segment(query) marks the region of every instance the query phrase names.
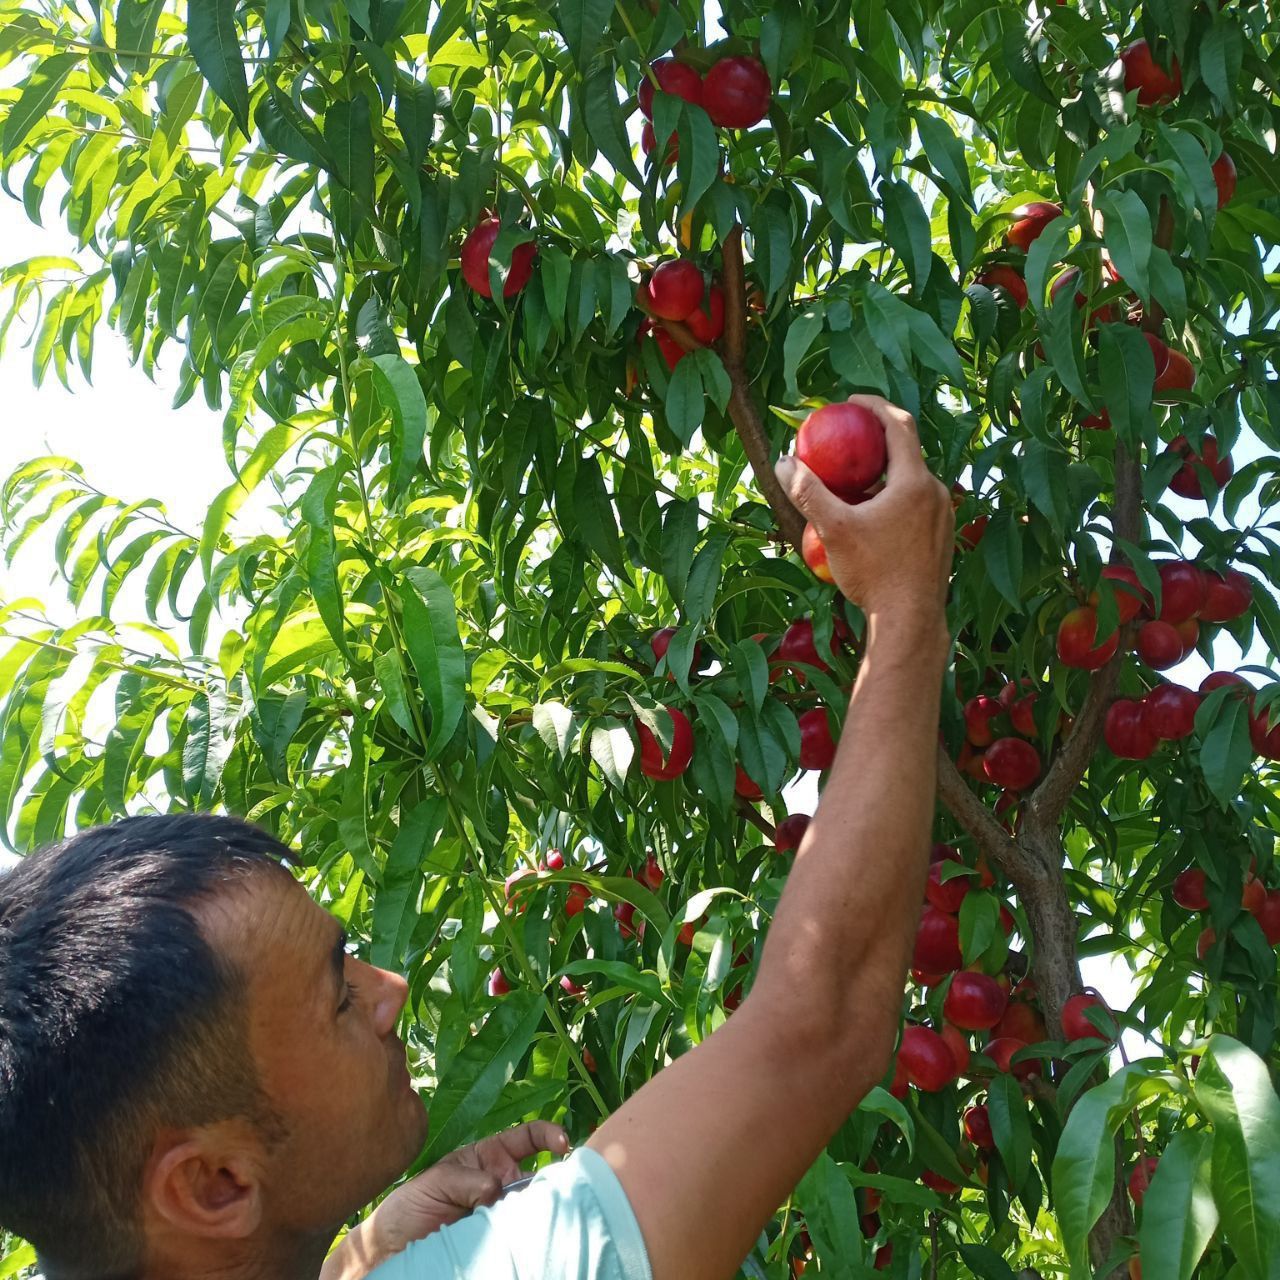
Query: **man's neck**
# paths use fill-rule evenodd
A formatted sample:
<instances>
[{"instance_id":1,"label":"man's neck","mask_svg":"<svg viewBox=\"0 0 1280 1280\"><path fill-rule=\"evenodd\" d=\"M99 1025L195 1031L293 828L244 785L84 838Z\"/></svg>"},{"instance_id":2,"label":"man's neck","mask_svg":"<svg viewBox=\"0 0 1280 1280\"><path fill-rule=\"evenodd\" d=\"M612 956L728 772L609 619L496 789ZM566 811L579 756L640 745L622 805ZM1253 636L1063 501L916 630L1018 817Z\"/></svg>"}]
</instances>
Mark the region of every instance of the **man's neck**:
<instances>
[{"instance_id":1,"label":"man's neck","mask_svg":"<svg viewBox=\"0 0 1280 1280\"><path fill-rule=\"evenodd\" d=\"M318 1280L331 1242L336 1232L330 1232L323 1236L270 1241L206 1242L196 1250L186 1247L161 1252L145 1269L141 1280Z\"/></svg>"}]
</instances>

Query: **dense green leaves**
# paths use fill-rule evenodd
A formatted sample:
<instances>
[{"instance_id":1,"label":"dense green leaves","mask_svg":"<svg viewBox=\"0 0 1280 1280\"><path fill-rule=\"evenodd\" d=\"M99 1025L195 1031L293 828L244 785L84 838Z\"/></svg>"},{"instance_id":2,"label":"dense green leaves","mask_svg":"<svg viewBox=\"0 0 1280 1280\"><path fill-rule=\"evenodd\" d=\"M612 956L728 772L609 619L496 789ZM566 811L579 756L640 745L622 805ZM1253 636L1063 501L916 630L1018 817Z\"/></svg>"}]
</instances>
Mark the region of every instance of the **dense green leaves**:
<instances>
[{"instance_id":1,"label":"dense green leaves","mask_svg":"<svg viewBox=\"0 0 1280 1280\"><path fill-rule=\"evenodd\" d=\"M940 1093L872 1091L758 1242L743 1274L787 1280L804 1255L821 1274L869 1276L878 1255L896 1277L1087 1273L1089 1228L1101 1217L1118 1263L1138 1240L1151 1276L1251 1277L1276 1250L1266 1071L1276 1066L1276 961L1255 887L1277 891L1275 786L1263 720L1275 691L1203 699L1191 734L1121 760L1100 739L1102 698L1140 699L1167 680L1194 688L1211 660L1262 685L1280 644L1278 490L1276 93L1266 6L897 5L771 0L722 6L491 3L121 3L1 7L0 177L33 219L61 220L76 245L0 269L5 356L79 389L107 324L142 372L221 413L228 474L203 519L187 527L146 494L108 495L66 458L30 462L0 492L6 556L45 557L67 600L0 604L0 803L4 841L23 852L70 829L145 808L212 806L247 814L299 847L299 873L369 958L406 974L414 1068L435 1096L432 1154L533 1114L563 1119L575 1137L720 1023L751 984L790 861L773 850L774 824L826 779L801 767L799 717L817 709L838 732L866 622L785 545L749 461L790 450L806 409L857 392L883 393L915 414L928 463L956 492L958 540L941 739L956 764L936 836L957 847L969 892L954 913L964 961L1016 983L1030 965L1044 1013L1087 979L1123 1001L1127 1070L1095 1043L1037 1042L1038 1084L988 1072L981 1033L964 1037L974 1065ZM1189 665L1160 672L1128 648L1102 682L1057 660L1058 622L1095 592L1104 633L1123 597L1100 577L1114 553L1162 600L1158 565L1178 555L1250 575L1254 607L1225 625L1202 619ZM704 106L656 93L649 155L636 100L648 63L673 56L702 74L723 54L760 56L775 89L765 118L750 128L717 128ZM1067 772L1062 815L991 785L962 706L1021 683L1036 697L995 731L1026 739L1059 783L1073 723L1098 726ZM638 291L655 264L679 256L744 306L708 346L657 338ZM1140 36L1179 56L1184 90L1172 102L1139 107L1122 93L1114 51ZM1186 498L1168 442L1211 429L1235 473ZM640 726L671 752L677 728L664 705L688 716L693 757L682 775L654 780ZM1144 1151L1162 1162L1137 1220L1102 1211ZM491 209L504 228L479 271L462 274L463 237ZM910 982L902 1012L940 1028L945 988ZM1194 381L1157 389L1153 337L1190 360ZM963 1108L986 1102L995 1151L961 1139ZM780 651L794 622L811 623L822 667ZM1207 908L1192 915L1171 888L1188 871L1204 873ZM1012 875L998 821L1023 837L1035 875ZM1062 206L1031 239L1013 211L1036 200ZM1221 209L1213 165L1225 151L1239 174ZM503 296L504 270L526 256L527 282ZM924 1172L962 1187L953 1195L920 1185ZM1065 897L1031 909L1045 878ZM498 967L514 994L485 994Z\"/></svg>"}]
</instances>

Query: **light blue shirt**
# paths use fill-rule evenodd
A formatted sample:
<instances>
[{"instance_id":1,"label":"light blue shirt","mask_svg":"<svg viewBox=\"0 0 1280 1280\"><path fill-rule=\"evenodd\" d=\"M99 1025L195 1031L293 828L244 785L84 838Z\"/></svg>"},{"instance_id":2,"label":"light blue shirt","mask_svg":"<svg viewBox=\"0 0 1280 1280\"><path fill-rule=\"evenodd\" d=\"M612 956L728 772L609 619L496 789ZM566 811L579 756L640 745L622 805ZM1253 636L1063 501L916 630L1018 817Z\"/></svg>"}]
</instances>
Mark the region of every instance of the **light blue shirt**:
<instances>
[{"instance_id":1,"label":"light blue shirt","mask_svg":"<svg viewBox=\"0 0 1280 1280\"><path fill-rule=\"evenodd\" d=\"M652 1280L649 1262L638 1223L618 1179L602 1155L584 1147L559 1164L547 1167L526 1187L415 1244L369 1274L368 1280Z\"/></svg>"}]
</instances>

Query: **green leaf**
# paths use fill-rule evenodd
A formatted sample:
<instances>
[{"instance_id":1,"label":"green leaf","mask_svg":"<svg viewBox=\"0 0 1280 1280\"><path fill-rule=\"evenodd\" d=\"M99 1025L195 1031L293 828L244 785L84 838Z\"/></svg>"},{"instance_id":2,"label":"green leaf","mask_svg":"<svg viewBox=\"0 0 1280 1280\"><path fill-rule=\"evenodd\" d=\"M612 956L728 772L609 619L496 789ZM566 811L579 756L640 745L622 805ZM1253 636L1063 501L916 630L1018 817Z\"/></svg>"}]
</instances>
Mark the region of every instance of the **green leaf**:
<instances>
[{"instance_id":1,"label":"green leaf","mask_svg":"<svg viewBox=\"0 0 1280 1280\"><path fill-rule=\"evenodd\" d=\"M574 720L572 710L564 704L556 701L547 701L535 705L532 711L533 726L548 749L553 751L562 759L568 755L572 745L572 732Z\"/></svg>"},{"instance_id":2,"label":"green leaf","mask_svg":"<svg viewBox=\"0 0 1280 1280\"><path fill-rule=\"evenodd\" d=\"M196 65L215 94L227 105L245 137L250 137L249 111L250 99L243 55L235 22L237 0L200 0L187 9L187 37Z\"/></svg>"},{"instance_id":3,"label":"green leaf","mask_svg":"<svg viewBox=\"0 0 1280 1280\"><path fill-rule=\"evenodd\" d=\"M1058 535L1064 534L1071 512L1071 497L1068 486L1067 467L1072 459L1065 451L1052 447L1040 440L1028 440L1024 450L1024 465L1022 476L1028 498L1046 517Z\"/></svg>"},{"instance_id":4,"label":"green leaf","mask_svg":"<svg viewBox=\"0 0 1280 1280\"><path fill-rule=\"evenodd\" d=\"M1194 1098L1213 1123L1212 1182L1214 1197L1225 1234L1246 1276L1254 1280L1271 1280L1280 1251L1280 1105L1265 1062L1241 1043L1224 1035L1216 1035L1208 1043L1194 1081Z\"/></svg>"},{"instance_id":5,"label":"green leaf","mask_svg":"<svg viewBox=\"0 0 1280 1280\"><path fill-rule=\"evenodd\" d=\"M255 112L255 122L264 141L269 147L287 157L318 169L333 167L334 162L327 154L325 141L309 116L274 84L270 84L266 95L259 99Z\"/></svg>"},{"instance_id":6,"label":"green leaf","mask_svg":"<svg viewBox=\"0 0 1280 1280\"><path fill-rule=\"evenodd\" d=\"M670 502L664 512L661 543L662 573L668 589L677 604L682 604L698 537L698 505L693 502L676 499Z\"/></svg>"},{"instance_id":7,"label":"green leaf","mask_svg":"<svg viewBox=\"0 0 1280 1280\"><path fill-rule=\"evenodd\" d=\"M1114 428L1122 440L1132 444L1140 440L1151 406L1155 371L1154 360L1150 347L1140 330L1125 324L1102 324L1099 328L1099 371L1103 400Z\"/></svg>"},{"instance_id":8,"label":"green leaf","mask_svg":"<svg viewBox=\"0 0 1280 1280\"><path fill-rule=\"evenodd\" d=\"M1041 311L1044 306L1049 272L1060 263L1068 245L1071 220L1065 216L1051 220L1040 235L1032 244L1028 252L1024 275L1028 290L1029 303L1034 310Z\"/></svg>"},{"instance_id":9,"label":"green leaf","mask_svg":"<svg viewBox=\"0 0 1280 1280\"><path fill-rule=\"evenodd\" d=\"M458 630L454 599L447 583L436 571L422 566L413 566L404 570L402 600L406 646L431 714L431 725L426 750L427 759L433 758L453 735L465 705L466 663Z\"/></svg>"},{"instance_id":10,"label":"green leaf","mask_svg":"<svg viewBox=\"0 0 1280 1280\"><path fill-rule=\"evenodd\" d=\"M1215 1141L1205 1131L1185 1131L1175 1134L1160 1155L1156 1171L1143 1202L1139 1239L1144 1275L1160 1276L1163 1280L1189 1280L1218 1228L1219 1214L1212 1195L1210 1160Z\"/></svg>"},{"instance_id":11,"label":"green leaf","mask_svg":"<svg viewBox=\"0 0 1280 1280\"><path fill-rule=\"evenodd\" d=\"M360 366L370 370L380 401L391 416L393 425L391 454L393 462L391 493L393 501L405 493L414 474L423 460L423 447L427 426L427 409L425 397L415 369L399 355L385 354L360 362Z\"/></svg>"},{"instance_id":12,"label":"green leaf","mask_svg":"<svg viewBox=\"0 0 1280 1280\"><path fill-rule=\"evenodd\" d=\"M631 576L623 551L613 505L605 484L599 461L595 456L587 456L579 460L574 477L573 500L578 522L577 531L585 544L603 563L622 578L629 581Z\"/></svg>"},{"instance_id":13,"label":"green leaf","mask_svg":"<svg viewBox=\"0 0 1280 1280\"><path fill-rule=\"evenodd\" d=\"M854 1265L861 1263L865 1256L863 1240L858 1225L858 1208L851 1183L825 1151L805 1175L796 1190L796 1198L801 1208L823 1275L852 1280L855 1275Z\"/></svg>"},{"instance_id":14,"label":"green leaf","mask_svg":"<svg viewBox=\"0 0 1280 1280\"><path fill-rule=\"evenodd\" d=\"M961 1257L979 1280L1018 1280L1008 1263L991 1249L981 1245L960 1243L957 1247Z\"/></svg>"},{"instance_id":15,"label":"green leaf","mask_svg":"<svg viewBox=\"0 0 1280 1280\"><path fill-rule=\"evenodd\" d=\"M988 576L998 592L1020 613L1023 601L1021 586L1023 560L1020 527L1009 510L1000 510L993 516L979 545Z\"/></svg>"},{"instance_id":16,"label":"green leaf","mask_svg":"<svg viewBox=\"0 0 1280 1280\"><path fill-rule=\"evenodd\" d=\"M694 432L702 423L705 407L705 396L700 373L696 362L686 356L679 361L668 382L665 406L668 424L683 444L688 445Z\"/></svg>"},{"instance_id":17,"label":"green leaf","mask_svg":"<svg viewBox=\"0 0 1280 1280\"><path fill-rule=\"evenodd\" d=\"M405 144L406 153L411 169L420 168L430 148L433 133L436 104L435 90L429 81L420 82L403 73L397 83L395 105L395 120Z\"/></svg>"},{"instance_id":18,"label":"green leaf","mask_svg":"<svg viewBox=\"0 0 1280 1280\"><path fill-rule=\"evenodd\" d=\"M447 802L443 796L431 796L421 802L402 817L399 830L389 849L378 888L373 900L370 963L383 968L398 969L403 961L405 947L417 918L415 912L417 895L423 880L422 865L434 850L447 816Z\"/></svg>"},{"instance_id":19,"label":"green leaf","mask_svg":"<svg viewBox=\"0 0 1280 1280\"><path fill-rule=\"evenodd\" d=\"M1131 189L1110 193L1099 203L1105 229L1104 241L1123 280L1147 303L1150 297L1149 266L1153 241L1152 218L1140 196Z\"/></svg>"},{"instance_id":20,"label":"green leaf","mask_svg":"<svg viewBox=\"0 0 1280 1280\"><path fill-rule=\"evenodd\" d=\"M941 330L935 320L926 312L909 306L906 310L906 318L911 340L911 352L921 364L943 375L960 386L964 384L964 371L959 355L954 345Z\"/></svg>"},{"instance_id":21,"label":"green leaf","mask_svg":"<svg viewBox=\"0 0 1280 1280\"><path fill-rule=\"evenodd\" d=\"M903 260L907 267L914 291L918 294L922 293L929 280L933 263L929 218L916 192L907 182L886 179L881 188L881 197L884 207L884 229L886 239Z\"/></svg>"},{"instance_id":22,"label":"green leaf","mask_svg":"<svg viewBox=\"0 0 1280 1280\"><path fill-rule=\"evenodd\" d=\"M273 427L264 434L239 472L239 478L217 495L206 516L201 533L200 558L207 576L210 572L214 555L231 518L303 433L303 424L296 419Z\"/></svg>"},{"instance_id":23,"label":"green leaf","mask_svg":"<svg viewBox=\"0 0 1280 1280\"><path fill-rule=\"evenodd\" d=\"M685 214L691 212L699 200L713 185L720 168L720 149L716 131L705 111L700 106L682 104L677 132L678 142L677 169L683 189L682 209Z\"/></svg>"},{"instance_id":24,"label":"green leaf","mask_svg":"<svg viewBox=\"0 0 1280 1280\"><path fill-rule=\"evenodd\" d=\"M431 1096L431 1136L421 1159L428 1165L487 1132L484 1122L531 1046L543 1017L543 1000L537 992L515 991L503 998L476 1035L470 1037L445 1072Z\"/></svg>"},{"instance_id":25,"label":"green leaf","mask_svg":"<svg viewBox=\"0 0 1280 1280\"><path fill-rule=\"evenodd\" d=\"M339 467L331 466L320 470L309 485L300 505L302 516L310 528L306 566L309 588L319 613L340 651L347 653L342 596L337 574L337 552L333 525L337 488L341 473Z\"/></svg>"},{"instance_id":26,"label":"green leaf","mask_svg":"<svg viewBox=\"0 0 1280 1280\"><path fill-rule=\"evenodd\" d=\"M974 204L968 167L963 145L947 122L925 110L920 110L913 113L925 157L931 168L949 187L952 193L972 209Z\"/></svg>"},{"instance_id":27,"label":"green leaf","mask_svg":"<svg viewBox=\"0 0 1280 1280\"><path fill-rule=\"evenodd\" d=\"M985 953L995 939L999 925L999 903L993 894L967 894L961 905L959 917L961 948L966 961L972 963Z\"/></svg>"},{"instance_id":28,"label":"green leaf","mask_svg":"<svg viewBox=\"0 0 1280 1280\"><path fill-rule=\"evenodd\" d=\"M1236 797L1253 757L1253 751L1249 730L1249 708L1241 699L1223 700L1219 705L1217 718L1202 738L1199 754L1201 769L1210 791L1225 809ZM1203 731L1201 716L1197 714L1197 729Z\"/></svg>"},{"instance_id":29,"label":"green leaf","mask_svg":"<svg viewBox=\"0 0 1280 1280\"><path fill-rule=\"evenodd\" d=\"M357 93L351 100L332 102L325 112L324 138L327 149L334 159L334 170L341 183L368 207L372 207L374 183L374 147L369 102L363 93Z\"/></svg>"},{"instance_id":30,"label":"green leaf","mask_svg":"<svg viewBox=\"0 0 1280 1280\"><path fill-rule=\"evenodd\" d=\"M18 99L9 110L0 144L0 152L6 157L13 155L32 129L48 115L65 81L82 59L79 53L65 53L50 56L39 61L21 88Z\"/></svg>"},{"instance_id":31,"label":"green leaf","mask_svg":"<svg viewBox=\"0 0 1280 1280\"><path fill-rule=\"evenodd\" d=\"M692 623L709 619L721 578L726 550L729 542L729 535L724 532L717 532L710 535L694 560L687 583L684 604L685 615Z\"/></svg>"},{"instance_id":32,"label":"green leaf","mask_svg":"<svg viewBox=\"0 0 1280 1280\"><path fill-rule=\"evenodd\" d=\"M638 189L643 187L644 183L636 167L622 117L617 95L616 81L612 67L605 65L596 67L586 78L584 84L584 121L587 132L606 160Z\"/></svg>"},{"instance_id":33,"label":"green leaf","mask_svg":"<svg viewBox=\"0 0 1280 1280\"><path fill-rule=\"evenodd\" d=\"M1112 1136L1129 1110L1145 1097L1174 1087L1169 1077L1153 1074L1149 1064L1138 1062L1126 1066L1101 1085L1084 1094L1073 1109L1058 1144L1052 1170L1054 1202L1071 1265L1072 1280L1093 1276L1089 1261L1089 1234L1110 1198L1115 1179L1115 1147Z\"/></svg>"},{"instance_id":34,"label":"green leaf","mask_svg":"<svg viewBox=\"0 0 1280 1280\"><path fill-rule=\"evenodd\" d=\"M115 16L115 26L117 59L122 69L130 73L143 71L148 67L154 47L157 24L164 7L164 0L120 0Z\"/></svg>"},{"instance_id":35,"label":"green leaf","mask_svg":"<svg viewBox=\"0 0 1280 1280\"><path fill-rule=\"evenodd\" d=\"M1202 40L1199 49L1199 66L1204 82L1229 113L1235 113L1236 87L1240 83L1243 60L1243 37L1234 15L1219 14Z\"/></svg>"},{"instance_id":36,"label":"green leaf","mask_svg":"<svg viewBox=\"0 0 1280 1280\"><path fill-rule=\"evenodd\" d=\"M625 785L625 779L635 755L635 744L628 729L615 722L598 725L592 728L589 740L590 756L601 769L610 783L620 789Z\"/></svg>"},{"instance_id":37,"label":"green leaf","mask_svg":"<svg viewBox=\"0 0 1280 1280\"><path fill-rule=\"evenodd\" d=\"M396 724L416 741L420 741L417 725L415 721L399 653L392 648L377 655L373 662L375 677L386 701L387 710Z\"/></svg>"},{"instance_id":38,"label":"green leaf","mask_svg":"<svg viewBox=\"0 0 1280 1280\"><path fill-rule=\"evenodd\" d=\"M1006 1073L997 1073L990 1081L987 1101L993 1137L1009 1175L1011 1185L1015 1191L1023 1187L1031 1172L1032 1141L1026 1103L1016 1079Z\"/></svg>"},{"instance_id":39,"label":"green leaf","mask_svg":"<svg viewBox=\"0 0 1280 1280\"><path fill-rule=\"evenodd\" d=\"M800 400L800 393L796 382L799 366L823 327L826 310L818 303L807 308L794 318L788 328L784 342L784 377L788 396L793 400Z\"/></svg>"},{"instance_id":40,"label":"green leaf","mask_svg":"<svg viewBox=\"0 0 1280 1280\"><path fill-rule=\"evenodd\" d=\"M613 0L557 0L556 9L558 24L573 57L580 69L588 66L608 32L613 9Z\"/></svg>"}]
</instances>

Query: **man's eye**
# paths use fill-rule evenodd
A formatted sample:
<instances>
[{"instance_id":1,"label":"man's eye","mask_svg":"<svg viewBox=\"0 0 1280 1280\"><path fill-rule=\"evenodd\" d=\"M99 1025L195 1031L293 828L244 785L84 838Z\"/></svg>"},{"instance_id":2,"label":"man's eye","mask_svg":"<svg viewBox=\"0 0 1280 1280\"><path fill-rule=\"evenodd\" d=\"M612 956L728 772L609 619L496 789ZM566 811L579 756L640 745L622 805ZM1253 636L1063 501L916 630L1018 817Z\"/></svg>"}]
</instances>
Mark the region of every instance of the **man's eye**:
<instances>
[{"instance_id":1,"label":"man's eye","mask_svg":"<svg viewBox=\"0 0 1280 1280\"><path fill-rule=\"evenodd\" d=\"M338 1008L338 1013L342 1013L348 1010L351 1006L357 994L357 990L354 984L348 981L345 985L345 991L344 996Z\"/></svg>"}]
</instances>

